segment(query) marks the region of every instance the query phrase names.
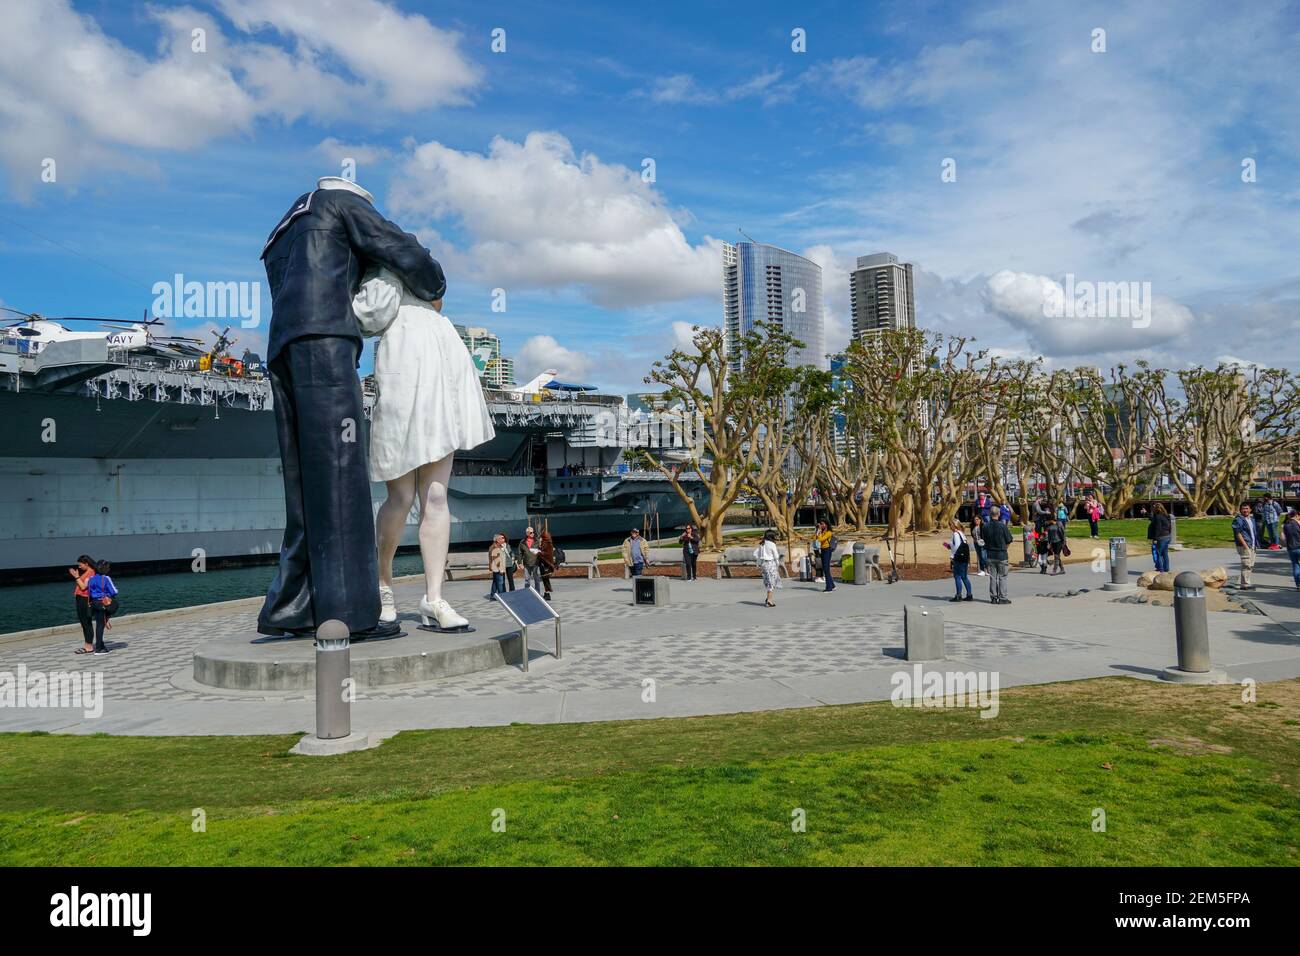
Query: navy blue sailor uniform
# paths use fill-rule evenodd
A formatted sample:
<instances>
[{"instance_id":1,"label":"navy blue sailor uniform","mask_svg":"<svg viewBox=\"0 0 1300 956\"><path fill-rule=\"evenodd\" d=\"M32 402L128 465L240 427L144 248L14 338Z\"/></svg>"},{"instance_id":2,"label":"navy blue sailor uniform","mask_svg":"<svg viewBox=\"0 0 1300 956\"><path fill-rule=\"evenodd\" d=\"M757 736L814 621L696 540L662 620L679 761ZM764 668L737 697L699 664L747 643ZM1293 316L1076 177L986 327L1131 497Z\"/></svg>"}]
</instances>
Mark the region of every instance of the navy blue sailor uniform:
<instances>
[{"instance_id":1,"label":"navy blue sailor uniform","mask_svg":"<svg viewBox=\"0 0 1300 956\"><path fill-rule=\"evenodd\" d=\"M351 302L368 265L384 266L396 273L415 296L431 301L443 298L446 286L443 270L416 238L380 215L363 195L341 188L321 188L299 197L269 235L262 252L272 300L267 362L272 388L284 483L286 520L278 568L258 617L258 631L265 634L310 633L330 618L343 621L354 634L375 628L379 612L377 554L367 466L361 385L357 373L363 342Z\"/></svg>"}]
</instances>

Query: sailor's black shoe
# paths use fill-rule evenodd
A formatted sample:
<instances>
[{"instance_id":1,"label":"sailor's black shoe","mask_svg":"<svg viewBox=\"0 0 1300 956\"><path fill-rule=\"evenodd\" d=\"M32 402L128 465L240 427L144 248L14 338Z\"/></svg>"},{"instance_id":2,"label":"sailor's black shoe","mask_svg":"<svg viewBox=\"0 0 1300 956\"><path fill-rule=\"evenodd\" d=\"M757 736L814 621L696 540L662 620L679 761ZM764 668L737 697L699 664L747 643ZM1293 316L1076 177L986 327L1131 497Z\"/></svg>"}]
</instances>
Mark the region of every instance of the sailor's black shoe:
<instances>
[{"instance_id":1,"label":"sailor's black shoe","mask_svg":"<svg viewBox=\"0 0 1300 956\"><path fill-rule=\"evenodd\" d=\"M398 636L401 632L401 627L399 621L379 622L374 628L353 632L349 636L351 641L355 642L375 638L384 638Z\"/></svg>"}]
</instances>

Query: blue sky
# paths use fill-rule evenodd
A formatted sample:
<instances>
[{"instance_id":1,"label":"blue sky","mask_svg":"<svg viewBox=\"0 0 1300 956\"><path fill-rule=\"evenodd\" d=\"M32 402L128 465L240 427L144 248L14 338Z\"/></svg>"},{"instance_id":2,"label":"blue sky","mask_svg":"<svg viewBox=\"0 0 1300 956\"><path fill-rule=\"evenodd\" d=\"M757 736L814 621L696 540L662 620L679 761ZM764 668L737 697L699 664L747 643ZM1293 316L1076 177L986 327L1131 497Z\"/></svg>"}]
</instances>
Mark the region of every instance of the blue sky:
<instances>
[{"instance_id":1,"label":"blue sky","mask_svg":"<svg viewBox=\"0 0 1300 956\"><path fill-rule=\"evenodd\" d=\"M15 0L0 38L0 303L47 313L135 317L150 305L155 281L263 281L258 255L266 234L294 198L350 156L381 210L424 238L449 272L448 317L497 330L524 377L548 364L614 391L637 389L650 361L672 347L690 324L720 321L719 242L747 233L822 263L829 345L843 344L848 332L847 272L855 256L890 250L918 267L918 324L978 338L982 346L1062 364L1125 362L1139 356L1174 366L1227 358L1297 365L1300 327L1297 30L1295 5L1188 3L1174 5L1054 4L676 4L292 3L258 0L157 4ZM1095 281L1151 282L1155 320L1141 330L1121 321L1044 319L1041 289L1069 274ZM240 331L242 344L261 347L266 328ZM56 159L57 181L41 182L43 159ZM493 288L506 289L506 312L491 311ZM943 160L956 160L956 182L941 181ZM505 53L490 49L495 28L505 30ZM791 49L794 29L805 31L806 52ZM192 50L193 30L205 30L205 50ZM654 182L642 179L644 159L654 160ZM174 322L173 334L207 324Z\"/></svg>"}]
</instances>

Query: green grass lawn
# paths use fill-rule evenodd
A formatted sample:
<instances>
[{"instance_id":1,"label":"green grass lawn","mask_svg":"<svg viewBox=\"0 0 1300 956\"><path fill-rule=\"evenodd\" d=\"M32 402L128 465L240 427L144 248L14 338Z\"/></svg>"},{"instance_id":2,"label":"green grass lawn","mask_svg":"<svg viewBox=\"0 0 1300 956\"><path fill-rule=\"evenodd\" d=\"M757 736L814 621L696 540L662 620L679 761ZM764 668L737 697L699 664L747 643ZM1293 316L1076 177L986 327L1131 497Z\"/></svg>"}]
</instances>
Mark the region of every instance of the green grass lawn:
<instances>
[{"instance_id":1,"label":"green grass lawn","mask_svg":"<svg viewBox=\"0 0 1300 956\"><path fill-rule=\"evenodd\" d=\"M1177 524L1179 542L1191 548L1206 547L1231 547L1233 543L1230 525L1232 518L1228 516L1216 516L1196 519L1180 518ZM1147 519L1105 519L1098 523L1101 539L1122 535L1130 541L1129 554L1139 553L1146 547ZM736 545L750 543L756 545L761 538L762 532L743 530L724 531L729 544ZM1088 537L1089 527L1087 520L1075 518L1068 524L1071 538ZM597 555L598 560L621 558L620 548L611 548L600 551ZM870 537L878 537L884 534L884 526L869 526L864 533ZM659 542L651 542L652 547L668 547L677 545L676 536ZM800 529L805 534L811 534L811 529Z\"/></svg>"},{"instance_id":2,"label":"green grass lawn","mask_svg":"<svg viewBox=\"0 0 1300 956\"><path fill-rule=\"evenodd\" d=\"M287 756L295 737L147 738L0 735L0 864L798 864L965 864L1296 865L1300 837L1300 680L1259 686L1259 703L1241 704L1240 688L1169 686L1116 678L1005 691L998 718L983 721L973 710L910 710L883 703L745 715L568 725L533 725L403 733L371 751L329 758ZM206 833L192 831L193 810L206 813ZM1093 831L1094 809L1105 811L1106 832ZM792 830L794 812L806 814L806 832ZM504 812L504 833L492 828Z\"/></svg>"},{"instance_id":3,"label":"green grass lawn","mask_svg":"<svg viewBox=\"0 0 1300 956\"><path fill-rule=\"evenodd\" d=\"M1206 547L1233 547L1230 516L1215 516L1197 519L1180 517L1177 522L1178 541L1191 548ZM1099 532L1103 540L1115 536L1123 536L1130 542L1129 554L1135 553L1133 542L1138 542L1139 549L1146 544L1148 519L1125 519L1115 520L1103 519L1099 524ZM1089 523L1085 520L1075 520L1070 523L1069 529L1072 536L1087 535Z\"/></svg>"}]
</instances>

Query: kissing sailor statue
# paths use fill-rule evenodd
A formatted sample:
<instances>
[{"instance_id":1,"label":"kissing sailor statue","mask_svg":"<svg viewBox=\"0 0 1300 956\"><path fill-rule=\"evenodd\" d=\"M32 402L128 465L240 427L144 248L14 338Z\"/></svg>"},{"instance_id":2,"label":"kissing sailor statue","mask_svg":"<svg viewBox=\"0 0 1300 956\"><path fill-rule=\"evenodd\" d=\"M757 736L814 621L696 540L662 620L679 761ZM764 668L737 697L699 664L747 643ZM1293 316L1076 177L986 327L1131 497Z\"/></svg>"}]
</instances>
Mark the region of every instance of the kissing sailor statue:
<instances>
[{"instance_id":1,"label":"kissing sailor statue","mask_svg":"<svg viewBox=\"0 0 1300 956\"><path fill-rule=\"evenodd\" d=\"M354 640L399 633L397 621L381 622L375 534L367 469L361 386L357 371L363 342L352 302L366 269L382 267L395 275L412 294L425 301L441 300L447 288L443 270L416 238L378 214L370 192L340 177L323 177L313 191L298 198L267 239L262 254L272 298L267 362L272 386L285 492L286 522L278 569L258 618L259 633L280 636L310 635L324 622L336 618L346 623Z\"/></svg>"}]
</instances>

